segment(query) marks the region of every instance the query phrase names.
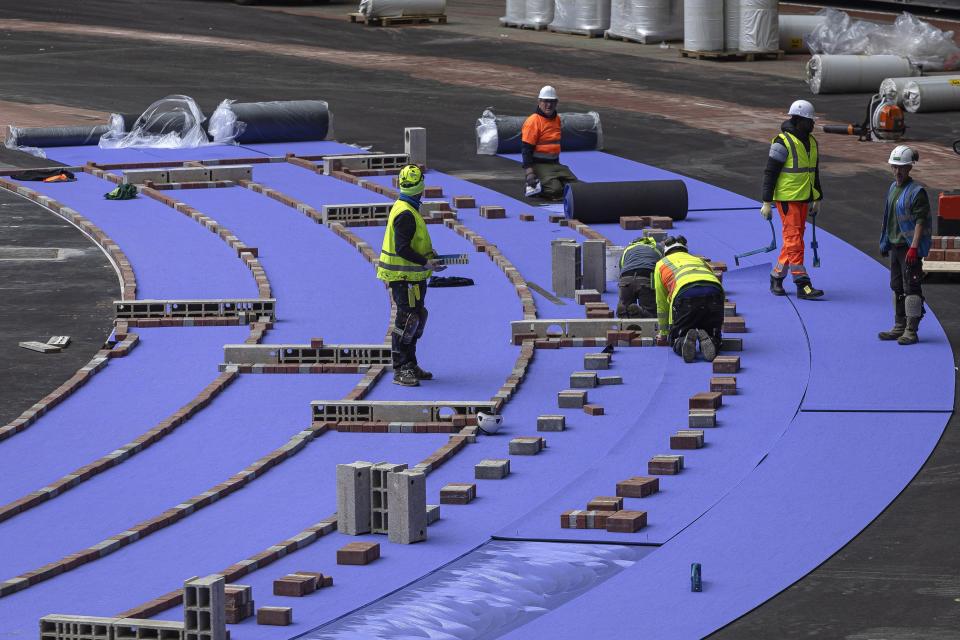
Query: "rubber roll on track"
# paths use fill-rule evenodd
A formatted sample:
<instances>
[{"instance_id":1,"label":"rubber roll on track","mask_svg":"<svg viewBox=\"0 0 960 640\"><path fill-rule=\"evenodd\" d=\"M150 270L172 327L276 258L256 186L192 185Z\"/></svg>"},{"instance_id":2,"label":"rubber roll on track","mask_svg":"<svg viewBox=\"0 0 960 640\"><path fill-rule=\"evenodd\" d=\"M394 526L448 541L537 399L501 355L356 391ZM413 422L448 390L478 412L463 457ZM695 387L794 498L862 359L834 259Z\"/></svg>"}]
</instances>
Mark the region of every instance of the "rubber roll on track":
<instances>
[{"instance_id":1,"label":"rubber roll on track","mask_svg":"<svg viewBox=\"0 0 960 640\"><path fill-rule=\"evenodd\" d=\"M14 146L37 147L55 147L89 145L96 145L102 135L108 131L106 124L96 126L13 128L11 137Z\"/></svg>"},{"instance_id":2,"label":"rubber roll on track","mask_svg":"<svg viewBox=\"0 0 960 640\"><path fill-rule=\"evenodd\" d=\"M567 218L574 218L585 223L618 223L621 216L667 216L674 220L686 220L688 209L688 194L686 184L680 180L650 180L650 181L575 183L567 185L564 196L564 209Z\"/></svg>"},{"instance_id":3,"label":"rubber roll on track","mask_svg":"<svg viewBox=\"0 0 960 640\"><path fill-rule=\"evenodd\" d=\"M575 151L594 150L602 148L602 135L599 124L599 117L594 113L560 113L561 123L561 150L566 151ZM521 130L527 116L496 116L497 138L498 142L497 153L517 153L521 151Z\"/></svg>"}]
</instances>

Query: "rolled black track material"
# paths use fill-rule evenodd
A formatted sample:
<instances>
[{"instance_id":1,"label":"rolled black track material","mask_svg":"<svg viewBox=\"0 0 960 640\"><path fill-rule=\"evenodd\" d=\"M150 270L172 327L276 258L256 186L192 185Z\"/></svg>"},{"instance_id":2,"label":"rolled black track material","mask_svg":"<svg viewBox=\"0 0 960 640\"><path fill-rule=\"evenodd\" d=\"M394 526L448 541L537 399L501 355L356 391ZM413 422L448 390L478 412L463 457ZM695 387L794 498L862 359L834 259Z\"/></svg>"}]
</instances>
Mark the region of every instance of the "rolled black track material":
<instances>
[{"instance_id":1,"label":"rolled black track material","mask_svg":"<svg viewBox=\"0 0 960 640\"><path fill-rule=\"evenodd\" d=\"M325 139L329 130L330 116L327 102L317 100L301 100L252 103L232 103L231 108L239 121L246 124L244 131L235 139L240 144L321 140Z\"/></svg>"},{"instance_id":2,"label":"rolled black track material","mask_svg":"<svg viewBox=\"0 0 960 640\"><path fill-rule=\"evenodd\" d=\"M597 223L618 223L621 216L667 216L674 220L683 220L687 217L688 207L688 193L685 183L680 180L650 180L652 181L574 183L567 185L564 196L564 208L566 216L588 224Z\"/></svg>"},{"instance_id":3,"label":"rolled black track material","mask_svg":"<svg viewBox=\"0 0 960 640\"><path fill-rule=\"evenodd\" d=\"M95 126L56 127L40 127L12 128L10 139L14 146L31 147L54 147L92 145L98 144L100 137L109 130L107 125L97 125Z\"/></svg>"},{"instance_id":4,"label":"rolled black track material","mask_svg":"<svg viewBox=\"0 0 960 640\"><path fill-rule=\"evenodd\" d=\"M560 113L561 123L561 151L572 151L595 150L600 146L600 137L596 128L597 122L591 113ZM521 130L527 116L503 116L497 115L496 120L498 144L497 153L519 153L521 149Z\"/></svg>"}]
</instances>

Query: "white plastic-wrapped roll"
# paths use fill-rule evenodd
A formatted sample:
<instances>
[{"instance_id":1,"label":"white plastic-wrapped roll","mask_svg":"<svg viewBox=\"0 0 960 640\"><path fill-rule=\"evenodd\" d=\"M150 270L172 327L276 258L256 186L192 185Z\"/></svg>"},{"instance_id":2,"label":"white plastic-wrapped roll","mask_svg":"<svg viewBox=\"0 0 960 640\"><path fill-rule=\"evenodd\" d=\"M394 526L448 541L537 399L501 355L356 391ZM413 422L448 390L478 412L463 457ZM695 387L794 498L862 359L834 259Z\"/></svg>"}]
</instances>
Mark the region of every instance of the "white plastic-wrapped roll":
<instances>
[{"instance_id":1,"label":"white plastic-wrapped roll","mask_svg":"<svg viewBox=\"0 0 960 640\"><path fill-rule=\"evenodd\" d=\"M906 110L912 113L924 112L953 111L960 111L960 76L942 76L935 79L930 78L925 82L912 81L907 83L903 91L903 104Z\"/></svg>"},{"instance_id":2,"label":"white plastic-wrapped roll","mask_svg":"<svg viewBox=\"0 0 960 640\"><path fill-rule=\"evenodd\" d=\"M942 81L946 79L960 79L960 76L954 75L942 75L938 76L902 77L884 79L879 88L879 93L895 101L899 106L903 107L903 94L907 84L913 82L919 84L923 84Z\"/></svg>"},{"instance_id":3,"label":"white plastic-wrapped roll","mask_svg":"<svg viewBox=\"0 0 960 640\"><path fill-rule=\"evenodd\" d=\"M740 30L739 45L741 51L754 52L770 52L777 51L779 46L778 7L778 0L740 0Z\"/></svg>"},{"instance_id":4,"label":"white plastic-wrapped roll","mask_svg":"<svg viewBox=\"0 0 960 640\"><path fill-rule=\"evenodd\" d=\"M500 20L501 23L505 23L516 24L524 22L526 14L526 0L506 0L505 14Z\"/></svg>"},{"instance_id":5,"label":"white plastic-wrapped roll","mask_svg":"<svg viewBox=\"0 0 960 640\"><path fill-rule=\"evenodd\" d=\"M683 39L683 5L681 0L612 0L610 28L607 33L614 36L626 38L645 44L652 42Z\"/></svg>"},{"instance_id":6,"label":"white plastic-wrapped roll","mask_svg":"<svg viewBox=\"0 0 960 640\"><path fill-rule=\"evenodd\" d=\"M606 30L610 25L610 12L611 4L610 0L555 0L554 19L550 26L553 29L565 31L573 31L592 34Z\"/></svg>"},{"instance_id":7,"label":"white plastic-wrapped roll","mask_svg":"<svg viewBox=\"0 0 960 640\"><path fill-rule=\"evenodd\" d=\"M907 58L894 55L839 55L819 54L811 57L806 69L806 80L813 94L842 93L873 93L884 78L891 77L917 75L918 71Z\"/></svg>"},{"instance_id":8,"label":"white plastic-wrapped roll","mask_svg":"<svg viewBox=\"0 0 960 640\"><path fill-rule=\"evenodd\" d=\"M545 26L550 24L554 18L554 0L526 0L525 17L523 23L527 25L536 26Z\"/></svg>"},{"instance_id":9,"label":"white plastic-wrapped roll","mask_svg":"<svg viewBox=\"0 0 960 640\"><path fill-rule=\"evenodd\" d=\"M739 45L741 18L740 10L741 4L741 0L723 0L724 6L724 48L728 51L735 51L739 50Z\"/></svg>"},{"instance_id":10,"label":"white plastic-wrapped roll","mask_svg":"<svg viewBox=\"0 0 960 640\"><path fill-rule=\"evenodd\" d=\"M373 18L401 17L406 16L437 16L445 14L446 0L361 0L359 10L363 15Z\"/></svg>"},{"instance_id":11,"label":"white plastic-wrapped roll","mask_svg":"<svg viewBox=\"0 0 960 640\"><path fill-rule=\"evenodd\" d=\"M716 0L684 0L684 49L692 51L718 51L724 48L724 8L723 3Z\"/></svg>"},{"instance_id":12,"label":"white plastic-wrapped roll","mask_svg":"<svg viewBox=\"0 0 960 640\"><path fill-rule=\"evenodd\" d=\"M807 15L779 14L779 48L787 53L807 53L806 37L825 21L826 16L820 15Z\"/></svg>"}]
</instances>

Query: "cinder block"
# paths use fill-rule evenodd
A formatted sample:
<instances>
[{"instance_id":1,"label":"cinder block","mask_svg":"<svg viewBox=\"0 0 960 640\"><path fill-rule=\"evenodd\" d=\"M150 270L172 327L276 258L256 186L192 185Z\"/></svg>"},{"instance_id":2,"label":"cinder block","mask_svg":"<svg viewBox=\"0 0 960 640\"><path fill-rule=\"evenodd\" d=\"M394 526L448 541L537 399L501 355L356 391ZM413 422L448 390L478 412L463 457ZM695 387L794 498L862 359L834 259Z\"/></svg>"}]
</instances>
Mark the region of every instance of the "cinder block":
<instances>
[{"instance_id":1,"label":"cinder block","mask_svg":"<svg viewBox=\"0 0 960 640\"><path fill-rule=\"evenodd\" d=\"M740 356L728 356L718 355L714 360L712 364L713 373L729 373L733 374L739 372L740 366Z\"/></svg>"},{"instance_id":2,"label":"cinder block","mask_svg":"<svg viewBox=\"0 0 960 640\"><path fill-rule=\"evenodd\" d=\"M573 529L605 529L607 525L607 520L610 514L604 511L576 510L569 510L561 513L561 527Z\"/></svg>"},{"instance_id":3,"label":"cinder block","mask_svg":"<svg viewBox=\"0 0 960 640\"><path fill-rule=\"evenodd\" d=\"M426 476L422 472L409 470L387 473L388 505L388 537L391 542L402 544L409 544L425 540L427 536L426 497Z\"/></svg>"},{"instance_id":4,"label":"cinder block","mask_svg":"<svg viewBox=\"0 0 960 640\"><path fill-rule=\"evenodd\" d=\"M650 477L636 476L617 483L616 488L616 495L620 497L641 498L651 495L659 491L659 478Z\"/></svg>"},{"instance_id":5,"label":"cinder block","mask_svg":"<svg viewBox=\"0 0 960 640\"><path fill-rule=\"evenodd\" d=\"M207 182L211 180L211 170L207 167L197 167L191 166L189 167L178 167L168 169L168 180L172 183L195 182Z\"/></svg>"},{"instance_id":6,"label":"cinder block","mask_svg":"<svg viewBox=\"0 0 960 640\"><path fill-rule=\"evenodd\" d=\"M302 597L312 593L316 590L320 580L315 576L296 574L290 574L273 581L273 595L291 597Z\"/></svg>"},{"instance_id":7,"label":"cinder block","mask_svg":"<svg viewBox=\"0 0 960 640\"><path fill-rule=\"evenodd\" d=\"M724 395L737 395L737 379L733 376L716 376L710 378L710 390L713 392L718 392Z\"/></svg>"},{"instance_id":8,"label":"cinder block","mask_svg":"<svg viewBox=\"0 0 960 640\"><path fill-rule=\"evenodd\" d=\"M536 217L532 214L520 214L518 218L522 221L528 222L535 221Z\"/></svg>"},{"instance_id":9,"label":"cinder block","mask_svg":"<svg viewBox=\"0 0 960 640\"><path fill-rule=\"evenodd\" d=\"M622 510L609 515L606 521L606 528L608 532L615 533L633 533L642 529L647 525L647 513L643 511Z\"/></svg>"},{"instance_id":10,"label":"cinder block","mask_svg":"<svg viewBox=\"0 0 960 640\"><path fill-rule=\"evenodd\" d=\"M358 535L371 532L371 472L374 465L368 462L358 461L353 463L337 465L337 513L338 531L347 535Z\"/></svg>"},{"instance_id":11,"label":"cinder block","mask_svg":"<svg viewBox=\"0 0 960 640\"><path fill-rule=\"evenodd\" d=\"M167 169L130 169L124 171L123 180L124 184L144 184L148 181L158 184L169 182L169 174Z\"/></svg>"},{"instance_id":12,"label":"cinder block","mask_svg":"<svg viewBox=\"0 0 960 640\"><path fill-rule=\"evenodd\" d=\"M600 292L594 289L580 289L575 292L575 300L577 304L597 303L602 302L602 300Z\"/></svg>"},{"instance_id":13,"label":"cinder block","mask_svg":"<svg viewBox=\"0 0 960 640\"><path fill-rule=\"evenodd\" d=\"M582 408L587 402L587 392L570 389L558 392L558 404L559 408Z\"/></svg>"},{"instance_id":14,"label":"cinder block","mask_svg":"<svg viewBox=\"0 0 960 640\"><path fill-rule=\"evenodd\" d=\"M404 131L404 144L405 152L408 156L410 164L415 164L423 167L427 167L427 133L425 128L421 127L407 127Z\"/></svg>"},{"instance_id":15,"label":"cinder block","mask_svg":"<svg viewBox=\"0 0 960 640\"><path fill-rule=\"evenodd\" d=\"M287 626L293 623L292 611L292 607L282 607L264 606L257 609L257 625Z\"/></svg>"},{"instance_id":16,"label":"cinder block","mask_svg":"<svg viewBox=\"0 0 960 640\"><path fill-rule=\"evenodd\" d=\"M611 385L618 385L623 383L622 376L598 376L598 385L602 386Z\"/></svg>"},{"instance_id":17,"label":"cinder block","mask_svg":"<svg viewBox=\"0 0 960 640\"><path fill-rule=\"evenodd\" d=\"M469 504L476 496L476 484L468 483L450 483L441 488L440 495L440 500L441 504L447 504L460 505Z\"/></svg>"},{"instance_id":18,"label":"cinder block","mask_svg":"<svg viewBox=\"0 0 960 640\"><path fill-rule=\"evenodd\" d=\"M688 426L692 428L711 428L716 427L716 411L711 409L698 409L689 411Z\"/></svg>"},{"instance_id":19,"label":"cinder block","mask_svg":"<svg viewBox=\"0 0 960 640\"><path fill-rule=\"evenodd\" d=\"M722 394L718 392L702 392L696 394L689 399L689 409L710 409L717 410L722 404Z\"/></svg>"},{"instance_id":20,"label":"cinder block","mask_svg":"<svg viewBox=\"0 0 960 640\"><path fill-rule=\"evenodd\" d=\"M588 239L583 241L582 246L583 273L582 282L582 289L592 289L602 293L606 290L606 243L602 240L594 240Z\"/></svg>"},{"instance_id":21,"label":"cinder block","mask_svg":"<svg viewBox=\"0 0 960 640\"><path fill-rule=\"evenodd\" d=\"M584 355L584 368L590 370L605 370L609 369L611 358L610 354L604 353L593 353Z\"/></svg>"},{"instance_id":22,"label":"cinder block","mask_svg":"<svg viewBox=\"0 0 960 640\"><path fill-rule=\"evenodd\" d=\"M648 463L648 474L653 475L678 475L683 468L683 455L659 455L652 457Z\"/></svg>"},{"instance_id":23,"label":"cinder block","mask_svg":"<svg viewBox=\"0 0 960 640\"><path fill-rule=\"evenodd\" d=\"M231 180L229 181L249 180L253 180L253 165L220 165L210 167L210 172L211 180L216 181Z\"/></svg>"},{"instance_id":24,"label":"cinder block","mask_svg":"<svg viewBox=\"0 0 960 640\"><path fill-rule=\"evenodd\" d=\"M428 525L432 524L436 522L440 519L440 505L427 505L426 510L427 523Z\"/></svg>"},{"instance_id":25,"label":"cinder block","mask_svg":"<svg viewBox=\"0 0 960 640\"><path fill-rule=\"evenodd\" d=\"M546 440L542 437L521 437L512 439L509 443L509 455L536 455L546 447Z\"/></svg>"},{"instance_id":26,"label":"cinder block","mask_svg":"<svg viewBox=\"0 0 960 640\"><path fill-rule=\"evenodd\" d=\"M360 542L352 542L337 550L337 564L342 565L365 565L374 561L380 557L380 548L378 543Z\"/></svg>"},{"instance_id":27,"label":"cinder block","mask_svg":"<svg viewBox=\"0 0 960 640\"><path fill-rule=\"evenodd\" d=\"M546 432L563 431L565 430L565 415L540 415L537 420L537 430Z\"/></svg>"},{"instance_id":28,"label":"cinder block","mask_svg":"<svg viewBox=\"0 0 960 640\"><path fill-rule=\"evenodd\" d=\"M484 459L475 465L475 479L501 479L507 477L510 472L510 459Z\"/></svg>"},{"instance_id":29,"label":"cinder block","mask_svg":"<svg viewBox=\"0 0 960 640\"><path fill-rule=\"evenodd\" d=\"M570 387L574 389L595 388L598 383L598 375L594 372L576 372L570 375Z\"/></svg>"},{"instance_id":30,"label":"cinder block","mask_svg":"<svg viewBox=\"0 0 960 640\"><path fill-rule=\"evenodd\" d=\"M183 590L183 602L184 630L187 635L201 631L210 640L226 640L226 609L225 580L223 575L217 574L212 574L202 578L197 577L185 580Z\"/></svg>"},{"instance_id":31,"label":"cinder block","mask_svg":"<svg viewBox=\"0 0 960 640\"><path fill-rule=\"evenodd\" d=\"M704 432L701 430L681 430L670 437L670 449L698 449L704 447Z\"/></svg>"},{"instance_id":32,"label":"cinder block","mask_svg":"<svg viewBox=\"0 0 960 640\"><path fill-rule=\"evenodd\" d=\"M558 297L573 298L576 290L581 289L581 246L574 241L567 239L560 239L551 241L552 288Z\"/></svg>"},{"instance_id":33,"label":"cinder block","mask_svg":"<svg viewBox=\"0 0 960 640\"><path fill-rule=\"evenodd\" d=\"M598 496L591 500L587 505L587 510L615 512L621 510L623 507L623 498L615 496Z\"/></svg>"},{"instance_id":34,"label":"cinder block","mask_svg":"<svg viewBox=\"0 0 960 640\"><path fill-rule=\"evenodd\" d=\"M455 196L453 199L453 204L454 208L458 209L465 208L471 209L472 208L476 208L476 202L474 197L468 196Z\"/></svg>"},{"instance_id":35,"label":"cinder block","mask_svg":"<svg viewBox=\"0 0 960 640\"><path fill-rule=\"evenodd\" d=\"M604 415L604 410L603 406L594 404L585 404L583 407L584 412L588 415L593 416L597 416Z\"/></svg>"}]
</instances>

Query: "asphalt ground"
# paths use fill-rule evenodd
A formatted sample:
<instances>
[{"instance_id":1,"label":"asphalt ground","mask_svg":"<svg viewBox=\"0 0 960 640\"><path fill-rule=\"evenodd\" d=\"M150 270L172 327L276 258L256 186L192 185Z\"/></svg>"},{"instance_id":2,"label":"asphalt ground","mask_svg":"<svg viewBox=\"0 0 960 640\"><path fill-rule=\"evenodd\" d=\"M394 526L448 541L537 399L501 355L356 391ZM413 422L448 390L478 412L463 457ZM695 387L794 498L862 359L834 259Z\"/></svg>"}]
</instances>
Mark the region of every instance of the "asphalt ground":
<instances>
[{"instance_id":1,"label":"asphalt ground","mask_svg":"<svg viewBox=\"0 0 960 640\"><path fill-rule=\"evenodd\" d=\"M803 58L751 63L719 63L680 60L675 50L579 37L499 28L500 2L451 0L448 26L377 28L345 23L344 16L355 4L242 8L228 2L173 0L158 2L53 0L0 5L0 102L32 105L48 124L89 122L91 112L137 112L166 94L190 94L208 115L223 98L251 101L318 98L330 101L337 139L389 151L401 149L403 126L427 127L430 165L518 198L522 188L518 167L507 159L475 155L474 122L485 106L510 115L529 113L542 77L558 84L564 110L601 112L607 152L685 174L756 199L769 138L776 133L776 116L798 97L811 99L824 119L841 122L859 121L868 95L812 96L799 79ZM960 438L954 416L937 448L918 476L872 525L818 569L776 597L716 634L717 638L960 638L960 562L954 532L960 528ZM31 204L6 195L0 201L5 245L73 247L82 252L67 260L40 264L0 261L4 294L0 418L8 420L63 381L91 357L108 334L117 281L104 257L75 230ZM819 224L876 259L882 199L890 179L884 160L890 147L820 134L825 201ZM924 284L926 297L955 347L960 344L960 277L931 275ZM908 115L909 139L938 151L960 136L960 118L948 113ZM917 167L916 176L942 189L960 188L960 157L942 154ZM16 348L14 340L48 338L48 334L72 334L76 343L60 355L43 355ZM18 166L48 164L15 152L1 151L0 163ZM890 371L890 393L908 392L911 372ZM0 103L0 125L9 121ZM886 326L859 328L873 334Z\"/></svg>"}]
</instances>

